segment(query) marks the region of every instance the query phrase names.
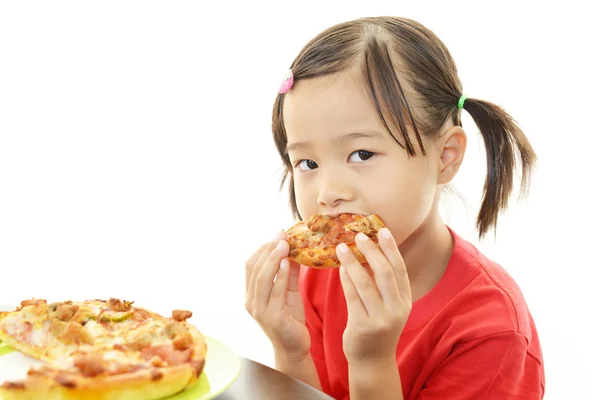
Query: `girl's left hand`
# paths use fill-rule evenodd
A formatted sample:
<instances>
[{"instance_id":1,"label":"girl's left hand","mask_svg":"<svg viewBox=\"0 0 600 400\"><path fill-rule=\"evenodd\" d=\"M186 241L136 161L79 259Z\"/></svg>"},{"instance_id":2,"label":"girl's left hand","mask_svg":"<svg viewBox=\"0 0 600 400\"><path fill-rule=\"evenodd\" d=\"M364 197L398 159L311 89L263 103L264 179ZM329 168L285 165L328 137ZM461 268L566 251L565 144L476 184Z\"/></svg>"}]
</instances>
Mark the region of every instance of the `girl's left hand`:
<instances>
[{"instance_id":1,"label":"girl's left hand","mask_svg":"<svg viewBox=\"0 0 600 400\"><path fill-rule=\"evenodd\" d=\"M372 278L366 268L360 264L354 255L345 244L338 245L336 251L341 264L340 277L348 308L348 321L343 336L343 349L349 365L379 365L391 362L395 363L396 350L401 333L408 318L412 305L411 290L405 265L394 239L387 228L382 228L378 234L379 246L360 232L355 239L358 248L365 256L373 272Z\"/></svg>"}]
</instances>

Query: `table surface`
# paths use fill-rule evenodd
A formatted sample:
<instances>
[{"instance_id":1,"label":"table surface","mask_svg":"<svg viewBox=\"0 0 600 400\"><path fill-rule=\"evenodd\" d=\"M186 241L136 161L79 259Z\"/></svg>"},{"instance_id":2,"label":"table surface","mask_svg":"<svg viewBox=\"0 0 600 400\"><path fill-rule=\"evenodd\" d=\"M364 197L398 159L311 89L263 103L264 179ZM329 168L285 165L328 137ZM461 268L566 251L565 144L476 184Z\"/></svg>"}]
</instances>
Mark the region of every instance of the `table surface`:
<instances>
[{"instance_id":1,"label":"table surface","mask_svg":"<svg viewBox=\"0 0 600 400\"><path fill-rule=\"evenodd\" d=\"M308 385L269 367L240 356L241 364L241 368L239 376L229 389L215 399L220 400L254 400L252 399L269 400L283 399L290 400L330 400L333 398L323 393Z\"/></svg>"}]
</instances>

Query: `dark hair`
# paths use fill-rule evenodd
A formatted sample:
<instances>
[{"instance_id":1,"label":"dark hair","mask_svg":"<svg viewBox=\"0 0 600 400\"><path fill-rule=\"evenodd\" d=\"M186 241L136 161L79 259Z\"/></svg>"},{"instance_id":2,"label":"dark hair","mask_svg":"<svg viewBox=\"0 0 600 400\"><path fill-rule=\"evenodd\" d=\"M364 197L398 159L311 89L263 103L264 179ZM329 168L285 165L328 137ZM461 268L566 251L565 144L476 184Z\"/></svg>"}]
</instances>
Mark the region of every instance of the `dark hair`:
<instances>
[{"instance_id":1,"label":"dark hair","mask_svg":"<svg viewBox=\"0 0 600 400\"><path fill-rule=\"evenodd\" d=\"M396 17L369 17L339 24L324 31L310 41L301 51L291 65L294 82L340 72L360 62L366 84L383 124L391 135L412 157L417 155L417 146L421 153L426 154L421 135L432 136L438 134L444 123L450 119L456 125L461 125L458 101L463 93L456 66L447 48L434 33L419 23L409 19ZM488 230L496 227L499 213L506 209L513 187L513 177L518 157L521 164L521 195L527 191L536 156L528 140L512 118L500 107L484 100L468 98L462 107L471 115L483 138L487 159L487 173L484 185L482 202L477 217L478 236L483 237ZM287 137L283 120L283 106L285 95L280 93L275 100L272 118L273 139L286 168L280 185L289 177L290 204L295 215L301 218L297 208L291 162L286 152ZM411 141L407 125L411 126L417 139L416 145ZM401 134L399 139L392 132L392 127Z\"/></svg>"}]
</instances>

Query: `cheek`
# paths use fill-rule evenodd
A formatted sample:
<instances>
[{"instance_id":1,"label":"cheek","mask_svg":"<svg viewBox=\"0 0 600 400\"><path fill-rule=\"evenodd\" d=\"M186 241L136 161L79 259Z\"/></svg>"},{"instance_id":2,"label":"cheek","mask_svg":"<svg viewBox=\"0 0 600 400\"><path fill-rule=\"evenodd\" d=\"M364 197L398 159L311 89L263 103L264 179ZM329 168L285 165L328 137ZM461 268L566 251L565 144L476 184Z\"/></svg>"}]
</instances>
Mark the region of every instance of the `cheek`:
<instances>
[{"instance_id":1,"label":"cheek","mask_svg":"<svg viewBox=\"0 0 600 400\"><path fill-rule=\"evenodd\" d=\"M371 190L370 209L378 212L398 242L402 242L419 228L430 214L436 195L436 182L429 168L421 161L417 162L411 161L415 164L409 164L407 168L396 169L396 173L388 174L385 179L378 179L373 185Z\"/></svg>"},{"instance_id":2,"label":"cheek","mask_svg":"<svg viewBox=\"0 0 600 400\"><path fill-rule=\"evenodd\" d=\"M308 179L300 177L301 178L295 177L294 182L295 195L297 208L302 218L305 219L317 212L316 201L316 194L313 194L310 184Z\"/></svg>"}]
</instances>

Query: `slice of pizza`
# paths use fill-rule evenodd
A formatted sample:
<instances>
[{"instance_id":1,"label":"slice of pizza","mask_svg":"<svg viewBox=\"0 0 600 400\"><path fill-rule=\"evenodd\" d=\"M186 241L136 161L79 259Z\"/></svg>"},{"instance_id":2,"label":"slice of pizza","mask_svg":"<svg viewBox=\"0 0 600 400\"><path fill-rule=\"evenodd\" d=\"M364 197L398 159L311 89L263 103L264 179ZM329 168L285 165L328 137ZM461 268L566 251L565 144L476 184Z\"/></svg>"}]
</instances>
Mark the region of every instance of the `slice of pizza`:
<instances>
[{"instance_id":1,"label":"slice of pizza","mask_svg":"<svg viewBox=\"0 0 600 400\"><path fill-rule=\"evenodd\" d=\"M365 216L356 214L345 213L334 217L322 215L314 215L306 221L300 221L289 228L286 232L290 250L288 259L313 268L336 268L341 266L336 254L336 246L342 243L347 244L360 263L366 262L366 258L358 249L354 241L357 233L362 232L377 243L377 232L384 227L384 223L379 216L374 214Z\"/></svg>"},{"instance_id":2,"label":"slice of pizza","mask_svg":"<svg viewBox=\"0 0 600 400\"><path fill-rule=\"evenodd\" d=\"M187 320L193 314L186 310L174 310L170 319L140 307L134 307L132 302L111 298L107 301L102 300L70 301L48 304L42 299L26 300L13 312L0 312L0 339L29 357L45 362L42 367L30 370L23 381L5 382L0 388L0 396L3 400L46 399L160 399L177 393L195 384L204 368L207 347L203 335Z\"/></svg>"}]
</instances>

